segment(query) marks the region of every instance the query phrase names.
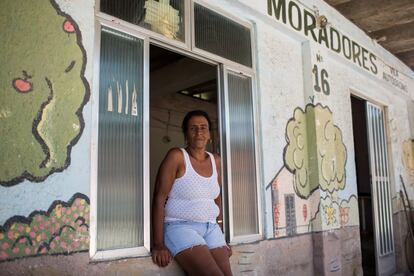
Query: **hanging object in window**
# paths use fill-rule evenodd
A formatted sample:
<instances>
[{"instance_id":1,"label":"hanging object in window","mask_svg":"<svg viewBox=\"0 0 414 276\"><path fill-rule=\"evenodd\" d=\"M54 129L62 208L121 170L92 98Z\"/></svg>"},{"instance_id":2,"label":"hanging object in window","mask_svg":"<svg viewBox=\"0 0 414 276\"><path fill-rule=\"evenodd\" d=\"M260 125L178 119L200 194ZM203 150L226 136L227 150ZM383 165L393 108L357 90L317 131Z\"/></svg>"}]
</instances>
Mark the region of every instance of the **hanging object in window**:
<instances>
[{"instance_id":1,"label":"hanging object in window","mask_svg":"<svg viewBox=\"0 0 414 276\"><path fill-rule=\"evenodd\" d=\"M145 3L145 8L146 12L144 21L151 25L151 29L156 32L162 34L167 37L173 39L177 39L177 34L179 30L179 11L170 6L170 0L159 0L159 2L152 0L147 0Z\"/></svg>"}]
</instances>

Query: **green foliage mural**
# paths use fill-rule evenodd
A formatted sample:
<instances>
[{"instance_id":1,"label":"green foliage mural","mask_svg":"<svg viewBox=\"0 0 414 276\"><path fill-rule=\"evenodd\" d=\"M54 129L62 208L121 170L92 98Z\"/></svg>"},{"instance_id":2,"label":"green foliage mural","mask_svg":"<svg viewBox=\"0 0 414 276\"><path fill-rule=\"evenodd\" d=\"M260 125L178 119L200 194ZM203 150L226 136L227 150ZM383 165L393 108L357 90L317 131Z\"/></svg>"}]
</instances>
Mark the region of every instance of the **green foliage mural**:
<instances>
[{"instance_id":1,"label":"green foliage mural","mask_svg":"<svg viewBox=\"0 0 414 276\"><path fill-rule=\"evenodd\" d=\"M347 155L345 146L342 140L342 135L340 130L337 126L333 124L332 113L329 108L318 104L316 105L308 104L304 111L300 108L295 109L293 118L290 119L286 128L286 136L287 144L285 148L284 155L285 166L294 174L295 180L295 190L298 196L304 198L308 198L315 189L319 188L331 193L336 190L344 189L345 185L345 167Z\"/></svg>"},{"instance_id":2,"label":"green foliage mural","mask_svg":"<svg viewBox=\"0 0 414 276\"><path fill-rule=\"evenodd\" d=\"M89 199L84 195L79 193L74 195L68 203L60 201L55 201L51 206L47 212L41 211L34 211L28 218L20 216L16 216L8 219L4 226L0 226L0 261L41 254L55 254L68 253L77 251L88 250L89 246Z\"/></svg>"},{"instance_id":3,"label":"green foliage mural","mask_svg":"<svg viewBox=\"0 0 414 276\"><path fill-rule=\"evenodd\" d=\"M11 1L0 1L0 25L2 29L2 42L0 46L0 63L3 67L0 71L0 131L2 138L0 145L0 185L7 186L14 185L26 179L33 181L43 181L46 177L54 172L63 170L69 165L71 148L79 139L84 127L82 112L84 106L89 98L89 86L84 76L86 61L86 55L82 45L80 32L76 23L67 15L62 12L53 0L15 0Z\"/></svg>"}]
</instances>

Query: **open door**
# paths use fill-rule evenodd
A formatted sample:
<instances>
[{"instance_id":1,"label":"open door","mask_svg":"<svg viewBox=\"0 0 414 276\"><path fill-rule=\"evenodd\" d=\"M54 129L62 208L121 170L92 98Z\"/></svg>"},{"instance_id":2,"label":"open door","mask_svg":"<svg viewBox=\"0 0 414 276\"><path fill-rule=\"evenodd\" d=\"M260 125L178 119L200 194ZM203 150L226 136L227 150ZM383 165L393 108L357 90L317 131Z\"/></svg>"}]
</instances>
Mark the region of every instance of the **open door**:
<instances>
[{"instance_id":1,"label":"open door","mask_svg":"<svg viewBox=\"0 0 414 276\"><path fill-rule=\"evenodd\" d=\"M372 203L374 226L375 247L377 275L392 275L396 270L392 216L392 210L389 169L388 162L387 141L385 129L384 110L380 107L366 101L366 107L369 151L370 161L371 181Z\"/></svg>"}]
</instances>

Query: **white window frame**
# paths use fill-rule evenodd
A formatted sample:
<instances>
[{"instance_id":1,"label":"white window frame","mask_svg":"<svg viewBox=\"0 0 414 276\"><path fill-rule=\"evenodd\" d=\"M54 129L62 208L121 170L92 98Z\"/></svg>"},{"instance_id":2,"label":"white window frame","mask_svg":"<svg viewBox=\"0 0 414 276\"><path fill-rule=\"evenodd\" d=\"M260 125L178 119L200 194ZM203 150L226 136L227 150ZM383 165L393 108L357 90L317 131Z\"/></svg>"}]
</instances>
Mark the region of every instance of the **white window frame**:
<instances>
[{"instance_id":1,"label":"white window frame","mask_svg":"<svg viewBox=\"0 0 414 276\"><path fill-rule=\"evenodd\" d=\"M224 104L224 110L223 110L226 120L222 122L225 136L231 135L229 120L228 85L228 73L237 74L251 78L252 104L254 129L255 147L255 158L256 180L257 215L258 229L259 230L257 234L243 235L237 236L234 234L233 205L232 181L231 168L232 167L230 155L231 149L230 139L226 138L222 143L225 145L223 153L225 153L226 174L228 183L227 184L227 192L226 199L228 202L227 206L228 210L229 236L230 244L236 244L254 242L263 239L262 197L262 180L260 166L261 168L261 161L259 148L261 144L259 138L260 137L258 124L257 123L258 113L257 92L255 82L255 75L245 71L241 71L236 68L224 64L222 67L223 88L222 92Z\"/></svg>"},{"instance_id":2,"label":"white window frame","mask_svg":"<svg viewBox=\"0 0 414 276\"><path fill-rule=\"evenodd\" d=\"M252 23L235 17L231 14L220 9L202 0L192 0L190 13L191 17L191 34L195 33L194 32L194 3L201 5L211 10L216 13L221 15L249 29L250 30L251 52L252 63L252 67L249 67L217 55L196 47L195 42L195 37L193 34L191 37L191 48L193 52L200 55L211 59L228 66L232 68L237 71L245 72L248 74L254 75L256 71L256 61L255 52L254 33Z\"/></svg>"},{"instance_id":3,"label":"white window frame","mask_svg":"<svg viewBox=\"0 0 414 276\"><path fill-rule=\"evenodd\" d=\"M91 141L91 194L90 233L90 248L89 252L91 260L106 260L127 257L148 256L150 253L150 198L149 175L149 63L149 38L133 29L128 28L102 18L97 18L95 26L94 61L93 78L93 92L91 96L92 106L92 128ZM143 224L144 242L143 246L119 249L99 251L97 249L97 219L98 185L98 138L99 116L99 89L100 59L101 33L102 27L107 27L138 38L143 40L144 44L143 85L143 177Z\"/></svg>"},{"instance_id":4,"label":"white window frame","mask_svg":"<svg viewBox=\"0 0 414 276\"><path fill-rule=\"evenodd\" d=\"M95 30L93 68L93 87L91 97L92 110L91 157L91 179L90 200L91 204L90 223L90 245L89 254L92 261L98 261L150 255L150 227L151 223L150 208L149 143L149 130L150 126L149 109L149 49L150 43L182 54L209 64L217 66L218 94L218 101L217 105L221 128L220 143L224 159L228 148L230 150L229 139L225 140L223 131L229 132L229 125L224 118L228 118L228 105L220 103L225 100L227 90L227 72L235 72L251 78L254 128L255 140L255 157L256 171L258 223L259 233L254 235L234 236L232 214L232 209L230 215L225 218L225 224L229 229L229 239L231 244L248 243L263 239L263 233L262 178L262 164L259 116L259 108L256 75L255 37L253 28L251 23L235 17L201 0L185 0L185 41L183 42L171 39L142 27L104 13L100 11L100 0L97 0L95 6ZM143 180L144 240L144 246L138 247L99 251L97 249L97 227L98 147L99 95L100 50L101 44L101 29L104 26L144 40L143 113ZM195 47L194 36L194 2L204 6L250 29L251 41L252 67L246 66ZM227 185L230 190L227 194L224 188L222 192L223 202L223 215L228 211L225 207L232 208L231 185ZM223 172L230 176L231 160L227 159L228 163L226 168L222 168ZM221 178L224 180L224 173Z\"/></svg>"}]
</instances>

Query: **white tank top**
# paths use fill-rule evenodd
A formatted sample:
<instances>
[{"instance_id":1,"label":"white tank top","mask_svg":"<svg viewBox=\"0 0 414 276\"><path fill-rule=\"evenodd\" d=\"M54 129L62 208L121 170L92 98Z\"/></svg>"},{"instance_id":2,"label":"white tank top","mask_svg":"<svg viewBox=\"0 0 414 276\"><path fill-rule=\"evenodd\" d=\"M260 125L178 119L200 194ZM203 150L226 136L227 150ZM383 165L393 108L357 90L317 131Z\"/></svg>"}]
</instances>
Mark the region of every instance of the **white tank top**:
<instances>
[{"instance_id":1,"label":"white tank top","mask_svg":"<svg viewBox=\"0 0 414 276\"><path fill-rule=\"evenodd\" d=\"M214 200L219 196L220 190L217 175L217 171L215 161L213 154L207 152L210 158L212 166L212 175L209 177L205 177L198 174L191 165L190 158L185 149L181 149L184 155L185 167L185 171L184 175L174 180L174 182L165 207L165 221L186 220L200 222L216 222L216 219L219 214L219 209Z\"/></svg>"}]
</instances>

